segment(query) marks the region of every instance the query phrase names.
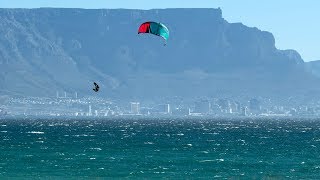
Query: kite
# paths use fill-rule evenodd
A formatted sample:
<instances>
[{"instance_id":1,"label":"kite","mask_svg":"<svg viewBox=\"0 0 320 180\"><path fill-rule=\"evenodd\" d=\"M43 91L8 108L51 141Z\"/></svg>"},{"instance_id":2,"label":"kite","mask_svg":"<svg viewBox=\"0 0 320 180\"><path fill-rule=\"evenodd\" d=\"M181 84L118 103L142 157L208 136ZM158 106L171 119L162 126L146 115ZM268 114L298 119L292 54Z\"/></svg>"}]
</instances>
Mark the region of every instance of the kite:
<instances>
[{"instance_id":1,"label":"kite","mask_svg":"<svg viewBox=\"0 0 320 180\"><path fill-rule=\"evenodd\" d=\"M143 33L147 33L162 37L165 41L165 44L163 45L166 45L166 41L168 40L169 36L169 31L167 27L164 24L155 22L145 22L139 26L138 34Z\"/></svg>"}]
</instances>

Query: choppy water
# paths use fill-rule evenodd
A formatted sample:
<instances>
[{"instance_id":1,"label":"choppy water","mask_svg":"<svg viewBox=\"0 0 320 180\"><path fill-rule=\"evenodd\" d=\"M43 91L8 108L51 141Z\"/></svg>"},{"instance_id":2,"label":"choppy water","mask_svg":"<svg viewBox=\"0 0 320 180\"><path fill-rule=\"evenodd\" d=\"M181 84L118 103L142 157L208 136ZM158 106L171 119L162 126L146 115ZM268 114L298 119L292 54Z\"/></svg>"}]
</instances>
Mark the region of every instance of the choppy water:
<instances>
[{"instance_id":1,"label":"choppy water","mask_svg":"<svg viewBox=\"0 0 320 180\"><path fill-rule=\"evenodd\" d=\"M149 119L139 120L135 119L93 120L25 120L0 120L0 178L8 177L19 178L58 178L68 177L79 178L141 178L172 178L176 179L197 178L263 178L291 178L296 179L301 178L320 179L320 120L245 120L208 120L190 119L186 120L172 119Z\"/></svg>"}]
</instances>

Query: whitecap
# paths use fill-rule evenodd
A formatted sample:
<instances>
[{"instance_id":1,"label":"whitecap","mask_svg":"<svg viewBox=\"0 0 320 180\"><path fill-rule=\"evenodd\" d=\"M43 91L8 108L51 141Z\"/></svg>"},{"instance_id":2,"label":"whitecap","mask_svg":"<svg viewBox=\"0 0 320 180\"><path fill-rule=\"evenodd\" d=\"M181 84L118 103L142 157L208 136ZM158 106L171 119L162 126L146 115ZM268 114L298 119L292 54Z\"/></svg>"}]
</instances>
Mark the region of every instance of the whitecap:
<instances>
[{"instance_id":1,"label":"whitecap","mask_svg":"<svg viewBox=\"0 0 320 180\"><path fill-rule=\"evenodd\" d=\"M264 137L258 137L261 139L267 139L271 137L262 136Z\"/></svg>"},{"instance_id":2,"label":"whitecap","mask_svg":"<svg viewBox=\"0 0 320 180\"><path fill-rule=\"evenodd\" d=\"M29 132L26 133L30 134L44 134L44 132L38 131L33 131Z\"/></svg>"},{"instance_id":3,"label":"whitecap","mask_svg":"<svg viewBox=\"0 0 320 180\"><path fill-rule=\"evenodd\" d=\"M155 143L151 142L144 142L144 144L150 144L150 145Z\"/></svg>"},{"instance_id":4,"label":"whitecap","mask_svg":"<svg viewBox=\"0 0 320 180\"><path fill-rule=\"evenodd\" d=\"M199 161L200 163L209 162L215 162L217 160L203 160Z\"/></svg>"},{"instance_id":5,"label":"whitecap","mask_svg":"<svg viewBox=\"0 0 320 180\"><path fill-rule=\"evenodd\" d=\"M3 133L7 133L7 131L0 131Z\"/></svg>"},{"instance_id":6,"label":"whitecap","mask_svg":"<svg viewBox=\"0 0 320 180\"><path fill-rule=\"evenodd\" d=\"M82 134L80 135L72 135L75 137L85 137L90 136L86 134Z\"/></svg>"}]
</instances>

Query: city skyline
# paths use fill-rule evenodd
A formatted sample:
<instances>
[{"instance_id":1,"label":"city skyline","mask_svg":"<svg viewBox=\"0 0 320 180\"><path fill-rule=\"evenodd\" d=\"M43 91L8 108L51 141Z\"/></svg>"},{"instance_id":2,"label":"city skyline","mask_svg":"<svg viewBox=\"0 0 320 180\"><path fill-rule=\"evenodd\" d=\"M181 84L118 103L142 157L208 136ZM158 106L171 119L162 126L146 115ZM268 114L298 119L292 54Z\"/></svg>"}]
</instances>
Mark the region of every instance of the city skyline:
<instances>
[{"instance_id":1,"label":"city skyline","mask_svg":"<svg viewBox=\"0 0 320 180\"><path fill-rule=\"evenodd\" d=\"M311 102L296 102L292 99L283 100L275 99L272 100L266 97L255 98L253 97L248 97L241 100L235 98L217 97L208 97L185 99L182 101L177 101L171 98L160 101L147 101L142 99L135 101L123 101L121 102L117 99L108 99L92 97L81 97L69 96L63 97L48 97L44 98L38 97L32 97L16 98L12 97L7 99L0 109L0 117L33 116L58 117L56 116L67 117L99 117L134 116L157 117L167 116L183 117L188 116L217 117L225 116L232 117L266 117L270 116L285 117L317 117L320 113L320 105L319 101L315 100Z\"/></svg>"}]
</instances>

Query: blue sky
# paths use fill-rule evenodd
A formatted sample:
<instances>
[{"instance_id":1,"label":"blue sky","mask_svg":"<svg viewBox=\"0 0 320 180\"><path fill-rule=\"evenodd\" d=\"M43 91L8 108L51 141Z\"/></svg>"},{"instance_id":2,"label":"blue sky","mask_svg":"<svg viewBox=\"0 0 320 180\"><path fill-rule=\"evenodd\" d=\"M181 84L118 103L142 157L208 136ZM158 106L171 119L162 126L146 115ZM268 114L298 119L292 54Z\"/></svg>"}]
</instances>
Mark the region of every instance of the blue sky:
<instances>
[{"instance_id":1,"label":"blue sky","mask_svg":"<svg viewBox=\"0 0 320 180\"><path fill-rule=\"evenodd\" d=\"M145 0L0 0L0 8L31 8L44 7L87 8L120 8L141 9L164 8L215 8L220 7L223 12L223 17L230 22L241 22L246 25L252 27L257 27L262 30L270 31L275 35L277 49L295 49L300 53L305 61L320 60L320 0L245 0L163 0L159 1Z\"/></svg>"}]
</instances>

